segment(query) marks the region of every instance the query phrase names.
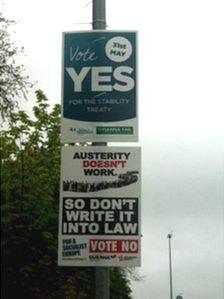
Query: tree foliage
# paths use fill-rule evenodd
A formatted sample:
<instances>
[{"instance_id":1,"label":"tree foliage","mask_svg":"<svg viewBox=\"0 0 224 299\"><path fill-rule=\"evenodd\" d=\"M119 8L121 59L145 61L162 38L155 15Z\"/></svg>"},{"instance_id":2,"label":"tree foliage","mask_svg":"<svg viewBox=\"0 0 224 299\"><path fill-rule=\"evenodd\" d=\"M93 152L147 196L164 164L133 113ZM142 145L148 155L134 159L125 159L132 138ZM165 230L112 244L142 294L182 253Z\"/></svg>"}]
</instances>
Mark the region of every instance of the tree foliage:
<instances>
[{"instance_id":1,"label":"tree foliage","mask_svg":"<svg viewBox=\"0 0 224 299\"><path fill-rule=\"evenodd\" d=\"M8 119L10 120L11 114L18 105L17 99L20 97L26 98L27 90L33 85L29 82L29 78L25 74L23 65L16 63L16 58L19 53L23 52L23 49L19 49L11 40L9 31L10 27L16 22L5 19L0 12L0 94L1 112L1 116L3 120Z\"/></svg>"},{"instance_id":2,"label":"tree foliage","mask_svg":"<svg viewBox=\"0 0 224 299\"><path fill-rule=\"evenodd\" d=\"M34 119L21 110L11 114L11 121L8 131L1 131L1 190L2 238L1 247L3 265L2 270L3 285L1 298L8 299L14 298L33 299L52 298L56 299L93 298L93 268L57 267L58 206L59 200L60 154L60 106L56 104L50 112L47 97L40 90L36 92L37 104L33 107ZM130 298L131 291L125 273L117 269L111 268L111 298L122 299Z\"/></svg>"}]
</instances>

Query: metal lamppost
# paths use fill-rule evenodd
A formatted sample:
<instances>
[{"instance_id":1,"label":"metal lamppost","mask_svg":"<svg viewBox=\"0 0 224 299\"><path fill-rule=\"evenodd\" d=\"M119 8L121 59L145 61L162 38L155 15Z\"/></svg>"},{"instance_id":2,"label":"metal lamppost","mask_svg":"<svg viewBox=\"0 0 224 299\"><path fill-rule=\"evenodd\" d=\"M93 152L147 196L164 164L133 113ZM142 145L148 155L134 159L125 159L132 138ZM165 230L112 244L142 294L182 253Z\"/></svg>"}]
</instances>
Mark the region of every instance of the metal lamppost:
<instances>
[{"instance_id":1,"label":"metal lamppost","mask_svg":"<svg viewBox=\"0 0 224 299\"><path fill-rule=\"evenodd\" d=\"M95 267L95 299L109 299L109 268L107 267ZM92 29L95 30L105 30L106 28L106 0L93 0L92 5ZM108 144L105 142L96 142L92 145L99 146L105 146Z\"/></svg>"},{"instance_id":2,"label":"metal lamppost","mask_svg":"<svg viewBox=\"0 0 224 299\"><path fill-rule=\"evenodd\" d=\"M168 234L167 236L169 244L169 266L170 282L170 299L173 299L173 288L172 273L172 262L171 247L171 243L172 233Z\"/></svg>"}]
</instances>

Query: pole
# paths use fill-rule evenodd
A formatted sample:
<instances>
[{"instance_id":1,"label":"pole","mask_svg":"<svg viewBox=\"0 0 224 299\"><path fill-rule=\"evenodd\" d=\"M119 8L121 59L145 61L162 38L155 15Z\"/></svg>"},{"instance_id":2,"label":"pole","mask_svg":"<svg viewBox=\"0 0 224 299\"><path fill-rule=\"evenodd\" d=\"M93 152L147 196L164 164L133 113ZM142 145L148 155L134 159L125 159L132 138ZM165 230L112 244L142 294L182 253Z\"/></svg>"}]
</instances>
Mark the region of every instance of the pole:
<instances>
[{"instance_id":1,"label":"pole","mask_svg":"<svg viewBox=\"0 0 224 299\"><path fill-rule=\"evenodd\" d=\"M98 29L106 29L106 9L105 0L93 0L92 18L92 28L93 30Z\"/></svg>"},{"instance_id":2,"label":"pole","mask_svg":"<svg viewBox=\"0 0 224 299\"><path fill-rule=\"evenodd\" d=\"M95 295L95 299L109 299L109 268L107 267L95 267ZM93 0L92 19L92 28L93 30L102 29L102 30L106 29L106 12L105 14L106 9L105 0ZM107 144L104 142L99 143L95 142L97 143L93 143L93 145L101 145L103 146Z\"/></svg>"},{"instance_id":3,"label":"pole","mask_svg":"<svg viewBox=\"0 0 224 299\"><path fill-rule=\"evenodd\" d=\"M93 0L92 9L92 29L95 30L105 30L106 28L106 5L105 1L107 0ZM105 146L108 144L105 142L93 142L92 145L95 146Z\"/></svg>"},{"instance_id":4,"label":"pole","mask_svg":"<svg viewBox=\"0 0 224 299\"><path fill-rule=\"evenodd\" d=\"M168 234L167 239L168 237L169 247L169 265L170 281L170 299L173 299L173 288L172 273L172 262L171 247L171 243L172 233L170 234Z\"/></svg>"}]
</instances>

